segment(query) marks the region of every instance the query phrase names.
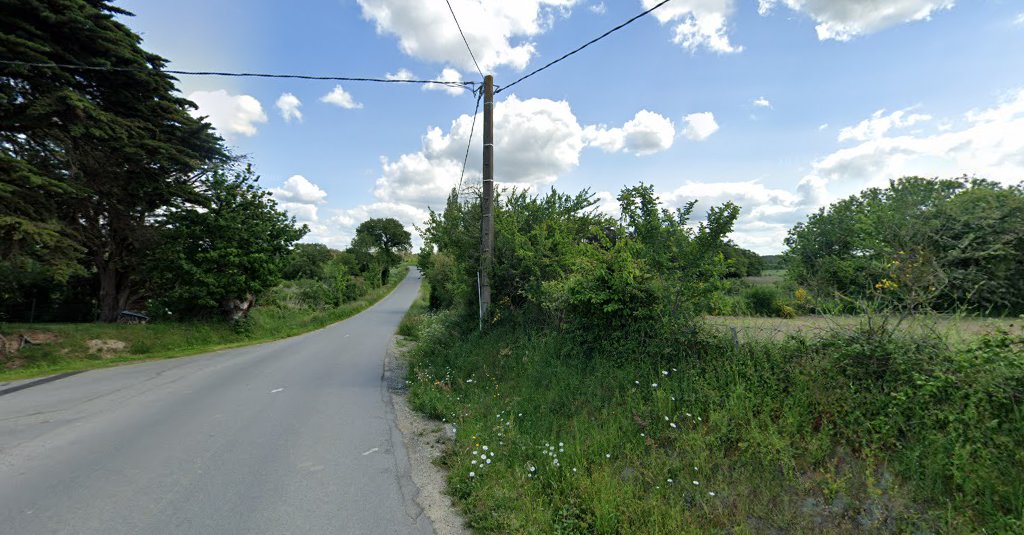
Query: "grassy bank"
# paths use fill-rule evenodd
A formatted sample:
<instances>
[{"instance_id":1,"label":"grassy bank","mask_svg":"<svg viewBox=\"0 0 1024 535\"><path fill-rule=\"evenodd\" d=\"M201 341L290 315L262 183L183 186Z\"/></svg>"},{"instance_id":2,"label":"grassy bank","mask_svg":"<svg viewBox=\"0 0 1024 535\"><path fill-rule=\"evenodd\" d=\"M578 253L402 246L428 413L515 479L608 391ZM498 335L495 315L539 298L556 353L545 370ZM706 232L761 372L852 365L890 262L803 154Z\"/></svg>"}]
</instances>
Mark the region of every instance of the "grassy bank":
<instances>
[{"instance_id":1,"label":"grassy bank","mask_svg":"<svg viewBox=\"0 0 1024 535\"><path fill-rule=\"evenodd\" d=\"M165 359L270 341L297 335L324 327L359 313L389 294L405 277L409 267L401 267L393 272L388 285L370 291L360 299L329 309L257 306L246 321L234 327L220 320L177 322L159 322L145 325L95 324L0 324L0 333L9 339L24 333L30 338L49 341L43 344L26 346L9 358L0 370L0 381L22 379L71 371L105 367L149 359Z\"/></svg>"},{"instance_id":2,"label":"grassy bank","mask_svg":"<svg viewBox=\"0 0 1024 535\"><path fill-rule=\"evenodd\" d=\"M475 529L489 533L574 533L811 532L852 533L955 532L1020 533L1024 525L1024 339L1007 335L984 336L962 344L850 329L819 339L753 340L735 349L730 338L702 329L668 351L611 354L599 348L582 349L578 338L544 328L499 326L483 336L457 327L469 323L446 313L416 319L420 341L413 354L411 401L418 410L458 426L455 444L442 459L450 471L449 488Z\"/></svg>"}]
</instances>

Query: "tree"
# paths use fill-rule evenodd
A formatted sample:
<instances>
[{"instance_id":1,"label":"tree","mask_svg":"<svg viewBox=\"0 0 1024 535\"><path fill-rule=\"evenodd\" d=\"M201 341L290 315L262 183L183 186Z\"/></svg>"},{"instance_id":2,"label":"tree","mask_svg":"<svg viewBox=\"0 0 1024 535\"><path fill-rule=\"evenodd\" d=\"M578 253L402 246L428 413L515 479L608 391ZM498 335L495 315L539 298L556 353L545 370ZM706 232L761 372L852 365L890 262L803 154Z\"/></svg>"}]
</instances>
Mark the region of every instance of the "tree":
<instances>
[{"instance_id":1,"label":"tree","mask_svg":"<svg viewBox=\"0 0 1024 535\"><path fill-rule=\"evenodd\" d=\"M355 237L352 243L352 249L356 254L372 260L372 265L379 270L381 285L388 283L390 270L401 262L401 254L411 250L411 235L396 218L372 218L362 223L357 227Z\"/></svg>"},{"instance_id":2,"label":"tree","mask_svg":"<svg viewBox=\"0 0 1024 535\"><path fill-rule=\"evenodd\" d=\"M159 294L175 311L185 315L201 315L219 310L229 319L236 320L247 314L259 293L277 285L293 244L309 231L305 225L298 227L294 220L278 209L269 192L260 188L251 167L230 176L222 172L215 173L204 182L204 193L209 202L202 206L187 206L168 212L161 220L161 244L151 264Z\"/></svg>"},{"instance_id":3,"label":"tree","mask_svg":"<svg viewBox=\"0 0 1024 535\"><path fill-rule=\"evenodd\" d=\"M110 322L138 293L139 264L152 236L149 221L161 210L197 200L196 182L209 170L228 161L224 148L209 125L189 115L196 105L176 94L175 79L161 70L167 61L140 48L141 38L114 18L131 14L102 0L30 0L0 3L0 56L32 63L101 67L92 69L4 64L0 76L0 164L4 167L6 187L2 195L28 204L22 209L3 208L3 233L20 232L20 256L46 256L62 267L76 260L83 250L98 280L100 318Z\"/></svg>"},{"instance_id":4,"label":"tree","mask_svg":"<svg viewBox=\"0 0 1024 535\"><path fill-rule=\"evenodd\" d=\"M288 258L282 277L287 280L310 279L320 279L325 277L328 263L340 252L332 250L323 244L315 243L300 243L295 245Z\"/></svg>"},{"instance_id":5,"label":"tree","mask_svg":"<svg viewBox=\"0 0 1024 535\"><path fill-rule=\"evenodd\" d=\"M965 177L946 180L906 177L891 182L887 188L871 188L820 210L790 230L785 254L789 273L798 282L825 293L837 292L851 298L884 298L902 309L933 308L949 310L964 306L980 311L994 310L1008 312L1024 310L1024 270L1020 259L1024 257L1024 195L1020 187L1007 188L993 182Z\"/></svg>"}]
</instances>

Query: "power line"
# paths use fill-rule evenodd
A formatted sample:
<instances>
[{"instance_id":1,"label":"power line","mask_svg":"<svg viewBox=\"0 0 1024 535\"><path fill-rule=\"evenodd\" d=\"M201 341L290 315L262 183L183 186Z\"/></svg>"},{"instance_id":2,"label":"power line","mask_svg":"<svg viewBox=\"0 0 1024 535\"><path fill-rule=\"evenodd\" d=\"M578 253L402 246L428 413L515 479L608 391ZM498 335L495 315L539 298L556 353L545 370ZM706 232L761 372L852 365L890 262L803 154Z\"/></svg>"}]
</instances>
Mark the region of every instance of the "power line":
<instances>
[{"instance_id":1,"label":"power line","mask_svg":"<svg viewBox=\"0 0 1024 535\"><path fill-rule=\"evenodd\" d=\"M555 60L537 69L507 85L498 88L494 93L499 93L511 87L560 62L602 39L659 8L672 0L664 0L649 9L637 15L577 48Z\"/></svg>"},{"instance_id":2,"label":"power line","mask_svg":"<svg viewBox=\"0 0 1024 535\"><path fill-rule=\"evenodd\" d=\"M295 79L304 80L368 82L389 83L424 84L432 84L473 89L479 83L470 81L451 81L360 77L328 76L296 74L205 71L169 70L159 69L163 73L175 75L196 76L244 77L255 78ZM137 67L94 66L20 61L12 60L0 60L0 64L44 68L54 68L80 70L130 72L149 72L153 69Z\"/></svg>"},{"instance_id":3,"label":"power line","mask_svg":"<svg viewBox=\"0 0 1024 535\"><path fill-rule=\"evenodd\" d=\"M472 142L476 119L479 109L480 102L483 95L482 87L481 90L477 92L477 96L470 133L463 165L458 187L457 192L461 195L463 179L467 165Z\"/></svg>"},{"instance_id":4,"label":"power line","mask_svg":"<svg viewBox=\"0 0 1024 535\"><path fill-rule=\"evenodd\" d=\"M451 4L449 0L446 0L446 2L452 15L457 27L475 66L482 80L485 77L479 65L457 18Z\"/></svg>"}]
</instances>

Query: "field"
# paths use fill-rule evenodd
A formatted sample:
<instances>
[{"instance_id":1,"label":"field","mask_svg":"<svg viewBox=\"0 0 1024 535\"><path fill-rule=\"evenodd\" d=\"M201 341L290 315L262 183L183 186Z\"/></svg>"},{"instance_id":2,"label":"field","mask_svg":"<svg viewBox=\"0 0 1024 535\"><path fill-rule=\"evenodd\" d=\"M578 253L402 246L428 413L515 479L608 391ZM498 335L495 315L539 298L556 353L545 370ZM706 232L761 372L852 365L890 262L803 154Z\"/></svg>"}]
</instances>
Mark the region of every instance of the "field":
<instances>
[{"instance_id":1,"label":"field","mask_svg":"<svg viewBox=\"0 0 1024 535\"><path fill-rule=\"evenodd\" d=\"M746 316L717 316L707 317L708 325L728 334L731 327L735 327L740 341L755 341L759 339L781 340L790 335L799 335L814 338L822 338L838 332L849 332L866 321L863 316L845 315L828 316L822 315L806 315L793 318L781 318ZM1024 335L1024 318L991 318L955 316L934 314L912 317L900 327L908 333L930 336L956 343L967 342L981 335L992 334L1002 331L1018 336ZM892 317L877 317L875 321L897 321Z\"/></svg>"}]
</instances>

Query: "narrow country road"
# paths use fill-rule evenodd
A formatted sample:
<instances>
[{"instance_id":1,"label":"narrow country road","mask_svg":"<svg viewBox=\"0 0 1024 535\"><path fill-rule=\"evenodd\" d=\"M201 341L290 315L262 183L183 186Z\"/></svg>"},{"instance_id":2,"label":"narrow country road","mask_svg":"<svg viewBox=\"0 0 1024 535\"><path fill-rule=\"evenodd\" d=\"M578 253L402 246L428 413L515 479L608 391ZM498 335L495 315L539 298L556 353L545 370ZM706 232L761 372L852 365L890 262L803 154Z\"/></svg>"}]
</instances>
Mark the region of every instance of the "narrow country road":
<instances>
[{"instance_id":1,"label":"narrow country road","mask_svg":"<svg viewBox=\"0 0 1024 535\"><path fill-rule=\"evenodd\" d=\"M175 534L432 533L430 522L414 503L415 490L382 376L382 363L388 343L419 288L420 276L414 269L392 294L365 312L322 330L277 342L192 357L92 371L0 396L0 533L16 535L53 534Z\"/></svg>"}]
</instances>

